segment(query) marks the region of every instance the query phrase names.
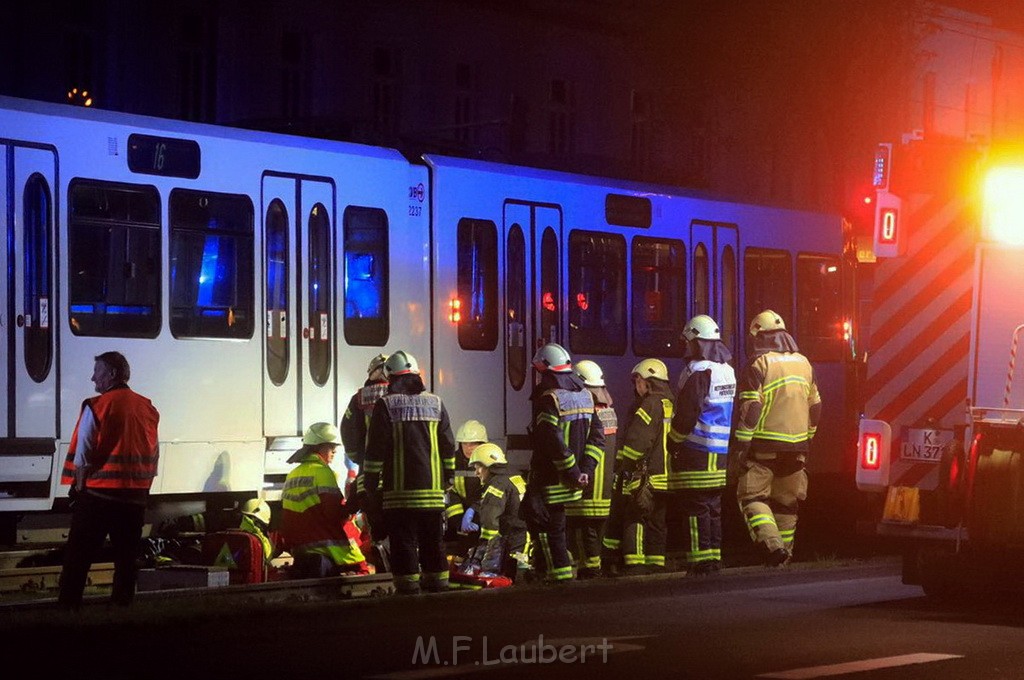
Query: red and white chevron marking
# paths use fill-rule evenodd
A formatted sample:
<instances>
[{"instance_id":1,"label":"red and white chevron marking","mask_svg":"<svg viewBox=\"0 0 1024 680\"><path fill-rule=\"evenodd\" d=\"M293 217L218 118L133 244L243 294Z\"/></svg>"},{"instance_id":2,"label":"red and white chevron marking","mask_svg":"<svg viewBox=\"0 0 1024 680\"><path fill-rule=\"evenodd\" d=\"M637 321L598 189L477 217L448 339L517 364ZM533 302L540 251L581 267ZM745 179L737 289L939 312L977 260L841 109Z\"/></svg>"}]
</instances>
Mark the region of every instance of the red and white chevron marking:
<instances>
[{"instance_id":1,"label":"red and white chevron marking","mask_svg":"<svg viewBox=\"0 0 1024 680\"><path fill-rule=\"evenodd\" d=\"M927 417L946 427L962 420L967 396L970 317L976 232L963 202L918 195L904 202L903 230L908 239L906 255L882 261L877 265L869 324L869 357L865 415L889 422L896 437L900 426L922 424Z\"/></svg>"}]
</instances>

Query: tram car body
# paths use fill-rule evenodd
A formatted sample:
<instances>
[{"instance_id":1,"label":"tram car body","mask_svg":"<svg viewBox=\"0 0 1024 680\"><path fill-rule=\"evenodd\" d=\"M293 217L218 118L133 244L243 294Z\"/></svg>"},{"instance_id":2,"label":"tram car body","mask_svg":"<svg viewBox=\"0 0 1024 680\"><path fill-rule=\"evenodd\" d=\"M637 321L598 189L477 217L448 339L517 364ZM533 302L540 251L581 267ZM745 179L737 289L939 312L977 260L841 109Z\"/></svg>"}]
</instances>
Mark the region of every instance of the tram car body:
<instances>
[{"instance_id":1,"label":"tram car body","mask_svg":"<svg viewBox=\"0 0 1024 680\"><path fill-rule=\"evenodd\" d=\"M304 428L318 420L338 423L372 356L404 348L418 357L428 387L444 398L454 425L474 417L523 465L526 459L533 352L546 341L562 342L577 359L592 358L602 366L620 411L631 402L629 369L647 355L666 359L674 382L683 365L679 332L692 313L714 315L741 366L748 318L767 306L779 311L813 361L826 406L810 471L824 474L848 472L840 448L857 408L849 406L853 288L842 220L835 216L715 200L672 188L428 155L413 162L391 149L196 124L0 97L0 260L7 265L0 279L0 337L9 350L0 367L0 515L54 509L67 494L58 477L83 400L95 393L90 378L95 355L120 350L132 365L131 387L152 400L160 412L161 451L154 500L205 500L219 494L276 498Z\"/></svg>"}]
</instances>

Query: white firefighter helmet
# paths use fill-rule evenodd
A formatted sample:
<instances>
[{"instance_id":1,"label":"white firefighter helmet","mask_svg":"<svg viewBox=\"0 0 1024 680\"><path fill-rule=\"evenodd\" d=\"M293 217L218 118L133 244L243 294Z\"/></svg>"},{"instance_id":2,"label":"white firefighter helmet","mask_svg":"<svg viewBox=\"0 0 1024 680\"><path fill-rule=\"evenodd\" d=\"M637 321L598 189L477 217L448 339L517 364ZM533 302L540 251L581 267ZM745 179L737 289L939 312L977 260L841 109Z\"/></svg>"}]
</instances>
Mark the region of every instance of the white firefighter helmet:
<instances>
[{"instance_id":1,"label":"white firefighter helmet","mask_svg":"<svg viewBox=\"0 0 1024 680\"><path fill-rule=\"evenodd\" d=\"M721 340L721 335L719 327L715 320L709 316L701 314L693 317L686 324L683 330L683 336L688 340L698 339L709 340Z\"/></svg>"},{"instance_id":2,"label":"white firefighter helmet","mask_svg":"<svg viewBox=\"0 0 1024 680\"><path fill-rule=\"evenodd\" d=\"M456 443L471 442L486 442L489 440L486 428L480 421L471 419L463 423L458 429L456 433Z\"/></svg>"},{"instance_id":3,"label":"white firefighter helmet","mask_svg":"<svg viewBox=\"0 0 1024 680\"><path fill-rule=\"evenodd\" d=\"M383 374L383 371L388 358L388 356L384 354L378 354L371 359L368 365L367 372L368 376L372 377L378 373Z\"/></svg>"},{"instance_id":4,"label":"white firefighter helmet","mask_svg":"<svg viewBox=\"0 0 1024 680\"><path fill-rule=\"evenodd\" d=\"M653 378L667 382L669 379L667 366L659 359L648 358L642 360L634 366L631 373L646 379Z\"/></svg>"},{"instance_id":5,"label":"white firefighter helmet","mask_svg":"<svg viewBox=\"0 0 1024 680\"><path fill-rule=\"evenodd\" d=\"M565 348L556 343L548 343L541 347L535 354L532 362L535 369L542 372L547 371L555 373L568 373L572 371L571 357Z\"/></svg>"},{"instance_id":6,"label":"white firefighter helmet","mask_svg":"<svg viewBox=\"0 0 1024 680\"><path fill-rule=\"evenodd\" d=\"M303 437L303 444L309 446L314 446L327 443L340 445L342 442L339 430L335 425L325 422L318 422L309 427Z\"/></svg>"},{"instance_id":7,"label":"white firefighter helmet","mask_svg":"<svg viewBox=\"0 0 1024 680\"><path fill-rule=\"evenodd\" d=\"M470 465L477 463L481 464L488 468L492 465L497 464L507 464L506 456L498 445L491 443L484 443L477 447L470 456L469 461Z\"/></svg>"},{"instance_id":8,"label":"white firefighter helmet","mask_svg":"<svg viewBox=\"0 0 1024 680\"><path fill-rule=\"evenodd\" d=\"M591 387L605 387L605 383L602 370L596 362L589 360L581 360L575 364L574 368L577 374L583 381L586 386Z\"/></svg>"},{"instance_id":9,"label":"white firefighter helmet","mask_svg":"<svg viewBox=\"0 0 1024 680\"><path fill-rule=\"evenodd\" d=\"M264 524L269 525L271 521L271 510L269 505L264 501L260 499L251 499L244 502L240 509L242 514L256 518Z\"/></svg>"},{"instance_id":10,"label":"white firefighter helmet","mask_svg":"<svg viewBox=\"0 0 1024 680\"><path fill-rule=\"evenodd\" d=\"M403 350L399 350L390 355L385 362L386 371L389 377L410 374L419 375L420 372L417 361L414 356Z\"/></svg>"},{"instance_id":11,"label":"white firefighter helmet","mask_svg":"<svg viewBox=\"0 0 1024 680\"><path fill-rule=\"evenodd\" d=\"M767 309L756 315L751 322L749 330L750 334L754 336L761 332L766 332L780 330L785 330L785 325L782 318L778 314L771 310Z\"/></svg>"}]
</instances>

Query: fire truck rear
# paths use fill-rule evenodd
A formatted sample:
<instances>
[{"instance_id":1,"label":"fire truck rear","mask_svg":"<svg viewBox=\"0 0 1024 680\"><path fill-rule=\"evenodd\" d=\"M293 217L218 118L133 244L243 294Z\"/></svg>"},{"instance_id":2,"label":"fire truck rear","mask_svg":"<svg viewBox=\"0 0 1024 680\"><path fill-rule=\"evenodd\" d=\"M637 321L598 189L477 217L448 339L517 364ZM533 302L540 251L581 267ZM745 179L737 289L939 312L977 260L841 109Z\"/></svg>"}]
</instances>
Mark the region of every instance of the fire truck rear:
<instances>
[{"instance_id":1,"label":"fire truck rear","mask_svg":"<svg viewBox=\"0 0 1024 680\"><path fill-rule=\"evenodd\" d=\"M881 145L876 161L875 277L872 290L865 415L860 421L856 478L858 489L883 494L878 522L872 522L871 531L898 542L903 552L903 582L920 585L931 596L960 595L976 586L1007 583L1006 575L1020 572L1024 562L1024 376L1017 381L1019 336L1024 335L1024 156L1013 159L905 136L900 146ZM902 160L905 173L894 172Z\"/></svg>"}]
</instances>

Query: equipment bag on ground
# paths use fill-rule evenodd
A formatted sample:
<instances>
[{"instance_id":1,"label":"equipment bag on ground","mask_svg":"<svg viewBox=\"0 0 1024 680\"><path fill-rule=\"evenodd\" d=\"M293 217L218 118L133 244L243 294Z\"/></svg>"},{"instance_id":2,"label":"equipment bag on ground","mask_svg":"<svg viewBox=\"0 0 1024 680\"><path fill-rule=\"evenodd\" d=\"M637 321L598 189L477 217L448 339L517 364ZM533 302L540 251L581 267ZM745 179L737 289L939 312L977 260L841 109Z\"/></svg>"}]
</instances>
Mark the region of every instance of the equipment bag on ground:
<instances>
[{"instance_id":1,"label":"equipment bag on ground","mask_svg":"<svg viewBox=\"0 0 1024 680\"><path fill-rule=\"evenodd\" d=\"M241 530L226 530L207 534L202 540L202 562L207 565L229 568L230 584L261 583L267 581L267 571L261 542L255 535Z\"/></svg>"}]
</instances>

